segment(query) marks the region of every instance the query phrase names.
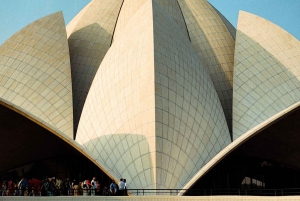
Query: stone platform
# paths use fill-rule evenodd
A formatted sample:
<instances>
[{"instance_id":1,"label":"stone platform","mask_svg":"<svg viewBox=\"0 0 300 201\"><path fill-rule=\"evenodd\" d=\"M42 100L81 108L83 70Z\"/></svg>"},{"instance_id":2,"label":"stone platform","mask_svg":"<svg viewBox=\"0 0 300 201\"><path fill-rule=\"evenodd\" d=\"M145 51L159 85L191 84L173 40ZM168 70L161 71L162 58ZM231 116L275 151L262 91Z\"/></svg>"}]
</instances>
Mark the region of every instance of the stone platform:
<instances>
[{"instance_id":1,"label":"stone platform","mask_svg":"<svg viewBox=\"0 0 300 201\"><path fill-rule=\"evenodd\" d=\"M114 196L97 196L93 197L89 196L65 196L55 197L57 196L51 197L41 197L19 196L11 196L7 197L0 197L0 201L27 201L25 200L32 201L30 200L39 201L51 200L64 201L94 201L98 200L105 201L158 201L300 201L300 196L271 196L273 197L265 196L184 196L186 197L178 196L128 196L124 197Z\"/></svg>"}]
</instances>

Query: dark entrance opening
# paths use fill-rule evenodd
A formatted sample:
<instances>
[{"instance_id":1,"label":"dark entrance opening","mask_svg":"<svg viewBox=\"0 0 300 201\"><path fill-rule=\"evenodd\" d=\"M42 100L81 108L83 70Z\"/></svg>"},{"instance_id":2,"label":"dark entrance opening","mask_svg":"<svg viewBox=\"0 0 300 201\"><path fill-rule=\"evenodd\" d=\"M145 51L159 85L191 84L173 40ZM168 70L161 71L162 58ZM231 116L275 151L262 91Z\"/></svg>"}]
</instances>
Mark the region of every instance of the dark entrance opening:
<instances>
[{"instance_id":1,"label":"dark entrance opening","mask_svg":"<svg viewBox=\"0 0 300 201\"><path fill-rule=\"evenodd\" d=\"M185 195L273 195L300 195L300 143L300 124L298 123L300 119L300 108L296 109L277 120L277 121L254 136L242 144L233 151L212 168L208 173L198 180L189 190Z\"/></svg>"},{"instance_id":2,"label":"dark entrance opening","mask_svg":"<svg viewBox=\"0 0 300 201\"><path fill-rule=\"evenodd\" d=\"M41 180L52 177L58 178L59 176L63 180L67 178L71 179L76 179L77 181L90 180L95 176L100 183L101 187L105 185L108 186L111 182L110 178L97 166L69 144L41 126L18 113L0 104L0 137L1 141L0 152L0 180L4 181L7 180L19 181L22 176L30 180L33 177Z\"/></svg>"}]
</instances>

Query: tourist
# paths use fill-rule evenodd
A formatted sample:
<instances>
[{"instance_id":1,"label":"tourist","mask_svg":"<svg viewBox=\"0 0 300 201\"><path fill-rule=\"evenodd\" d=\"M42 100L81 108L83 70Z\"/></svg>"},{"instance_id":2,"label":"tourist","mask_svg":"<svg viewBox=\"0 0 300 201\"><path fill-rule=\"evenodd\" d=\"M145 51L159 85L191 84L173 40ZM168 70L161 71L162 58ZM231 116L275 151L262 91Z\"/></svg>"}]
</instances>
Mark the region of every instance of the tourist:
<instances>
[{"instance_id":1,"label":"tourist","mask_svg":"<svg viewBox=\"0 0 300 201\"><path fill-rule=\"evenodd\" d=\"M96 190L97 188L96 177L93 177L92 181L91 182L91 196L95 196Z\"/></svg>"},{"instance_id":2,"label":"tourist","mask_svg":"<svg viewBox=\"0 0 300 201\"><path fill-rule=\"evenodd\" d=\"M121 196L125 195L124 194L125 184L123 180L123 178L121 178L119 184L119 191L118 192L120 193L117 193Z\"/></svg>"},{"instance_id":3,"label":"tourist","mask_svg":"<svg viewBox=\"0 0 300 201\"><path fill-rule=\"evenodd\" d=\"M79 184L77 180L74 180L72 184L72 188L74 189L74 196L78 196L80 188L79 190Z\"/></svg>"},{"instance_id":4,"label":"tourist","mask_svg":"<svg viewBox=\"0 0 300 201\"><path fill-rule=\"evenodd\" d=\"M53 196L53 193L55 189L55 184L53 180L51 179L53 178L48 178L48 179L44 184L46 192L47 190L47 195L49 196Z\"/></svg>"},{"instance_id":5,"label":"tourist","mask_svg":"<svg viewBox=\"0 0 300 201\"><path fill-rule=\"evenodd\" d=\"M55 184L57 192L57 195L61 196L62 195L63 187L64 187L63 182L59 176L57 180L56 179L56 184Z\"/></svg>"},{"instance_id":6,"label":"tourist","mask_svg":"<svg viewBox=\"0 0 300 201\"><path fill-rule=\"evenodd\" d=\"M15 196L19 196L19 192L18 183L17 181L13 183L14 188L14 192L13 195Z\"/></svg>"},{"instance_id":7,"label":"tourist","mask_svg":"<svg viewBox=\"0 0 300 201\"><path fill-rule=\"evenodd\" d=\"M101 194L100 189L101 191L100 186L100 182L98 181L96 181L96 195L100 195Z\"/></svg>"},{"instance_id":8,"label":"tourist","mask_svg":"<svg viewBox=\"0 0 300 201\"><path fill-rule=\"evenodd\" d=\"M124 185L125 183L124 188L124 195L127 195L127 186L126 179L123 179Z\"/></svg>"},{"instance_id":9,"label":"tourist","mask_svg":"<svg viewBox=\"0 0 300 201\"><path fill-rule=\"evenodd\" d=\"M64 196L68 195L72 195L72 185L70 180L69 179L68 177L64 182L63 195L66 195Z\"/></svg>"},{"instance_id":10,"label":"tourist","mask_svg":"<svg viewBox=\"0 0 300 201\"><path fill-rule=\"evenodd\" d=\"M113 195L111 196L116 195L117 195L118 189L118 187L116 183L114 182L116 181L112 181L112 184L111 182L110 187L109 192L110 190L110 195Z\"/></svg>"},{"instance_id":11,"label":"tourist","mask_svg":"<svg viewBox=\"0 0 300 201\"><path fill-rule=\"evenodd\" d=\"M104 186L102 193L102 195L106 196L110 194L109 193L107 186Z\"/></svg>"},{"instance_id":12,"label":"tourist","mask_svg":"<svg viewBox=\"0 0 300 201\"><path fill-rule=\"evenodd\" d=\"M28 194L29 196L33 196L33 186L34 184L31 178L30 180L29 178L28 183Z\"/></svg>"},{"instance_id":13,"label":"tourist","mask_svg":"<svg viewBox=\"0 0 300 201\"><path fill-rule=\"evenodd\" d=\"M21 179L18 185L19 189L19 194L20 196L24 196L24 194L28 187L28 183L26 179L25 178L21 178Z\"/></svg>"},{"instance_id":14,"label":"tourist","mask_svg":"<svg viewBox=\"0 0 300 201\"><path fill-rule=\"evenodd\" d=\"M38 179L34 178L32 180L33 184L32 186L33 196L40 196L41 194L41 183Z\"/></svg>"},{"instance_id":15,"label":"tourist","mask_svg":"<svg viewBox=\"0 0 300 201\"><path fill-rule=\"evenodd\" d=\"M2 196L6 196L7 186L6 181L3 181L2 184L1 189L2 187Z\"/></svg>"},{"instance_id":16,"label":"tourist","mask_svg":"<svg viewBox=\"0 0 300 201\"><path fill-rule=\"evenodd\" d=\"M11 180L9 180L7 186L7 188L6 195L9 196L13 193L14 189L13 181Z\"/></svg>"}]
</instances>

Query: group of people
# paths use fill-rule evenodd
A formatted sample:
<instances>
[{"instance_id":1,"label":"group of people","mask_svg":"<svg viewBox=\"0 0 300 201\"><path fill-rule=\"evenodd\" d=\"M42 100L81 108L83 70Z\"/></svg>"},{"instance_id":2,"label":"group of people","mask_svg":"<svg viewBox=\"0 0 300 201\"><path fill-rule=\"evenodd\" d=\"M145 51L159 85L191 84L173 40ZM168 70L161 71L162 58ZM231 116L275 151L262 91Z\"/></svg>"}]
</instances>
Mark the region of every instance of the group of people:
<instances>
[{"instance_id":1,"label":"group of people","mask_svg":"<svg viewBox=\"0 0 300 201\"><path fill-rule=\"evenodd\" d=\"M64 189L65 189L63 194L66 195L72 195L76 196L81 195L86 196L90 195L93 196L97 195L101 195L101 193L100 182L96 180L96 177L92 177L94 178L90 181L91 180L85 180L81 182L76 181L78 180L74 180L71 182L68 178L65 182L64 185Z\"/></svg>"},{"instance_id":2,"label":"group of people","mask_svg":"<svg viewBox=\"0 0 300 201\"><path fill-rule=\"evenodd\" d=\"M118 184L118 186L114 180L112 183L111 183L108 191L109 195L115 195L122 196L127 195L127 188L126 179L121 178Z\"/></svg>"},{"instance_id":3,"label":"group of people","mask_svg":"<svg viewBox=\"0 0 300 201\"><path fill-rule=\"evenodd\" d=\"M2 192L1 195L4 196L64 196L77 196L81 195L85 196L92 195L90 196L101 195L112 195L108 193L107 187L103 187L103 192L101 192L99 180L98 182L94 176L91 180L85 180L80 182L76 180L69 180L68 178L64 181L60 178L56 178L52 177L54 178L49 178L41 181L35 178L28 180L22 177L20 181L7 180L9 181L3 181L1 188Z\"/></svg>"}]
</instances>

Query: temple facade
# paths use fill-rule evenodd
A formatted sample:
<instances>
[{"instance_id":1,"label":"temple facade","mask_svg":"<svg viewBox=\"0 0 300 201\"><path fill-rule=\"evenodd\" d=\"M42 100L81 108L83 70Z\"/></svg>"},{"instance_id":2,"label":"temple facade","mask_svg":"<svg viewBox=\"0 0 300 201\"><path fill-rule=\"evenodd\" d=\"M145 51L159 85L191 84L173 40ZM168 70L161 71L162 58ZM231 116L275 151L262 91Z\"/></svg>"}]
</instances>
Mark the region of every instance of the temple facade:
<instances>
[{"instance_id":1,"label":"temple facade","mask_svg":"<svg viewBox=\"0 0 300 201\"><path fill-rule=\"evenodd\" d=\"M111 179L126 178L132 189L188 189L194 186L212 170L224 161L231 161L233 157L252 158L284 164L295 169L300 169L300 151L296 148L300 138L296 134L300 129L296 124L300 98L300 42L286 31L266 20L240 10L237 29L232 26L223 15L205 0L93 0L78 13L66 27L61 12L55 13L33 22L15 34L0 46L0 100L1 108L0 126L1 146L0 159L2 172L36 161L62 156L69 157L66 153L73 153L91 162ZM243 172L235 181L242 184L248 174ZM288 125L287 131L273 128L283 128L279 125ZM223 162L232 171L235 167Z\"/></svg>"}]
</instances>

